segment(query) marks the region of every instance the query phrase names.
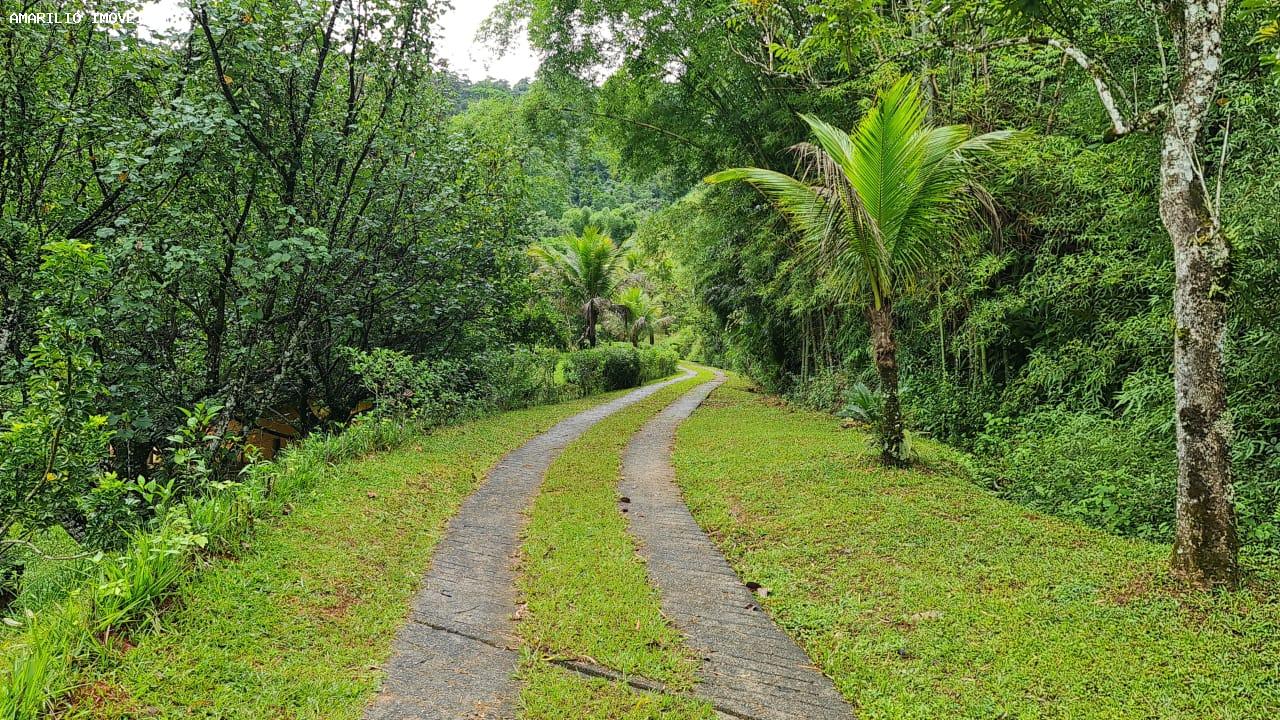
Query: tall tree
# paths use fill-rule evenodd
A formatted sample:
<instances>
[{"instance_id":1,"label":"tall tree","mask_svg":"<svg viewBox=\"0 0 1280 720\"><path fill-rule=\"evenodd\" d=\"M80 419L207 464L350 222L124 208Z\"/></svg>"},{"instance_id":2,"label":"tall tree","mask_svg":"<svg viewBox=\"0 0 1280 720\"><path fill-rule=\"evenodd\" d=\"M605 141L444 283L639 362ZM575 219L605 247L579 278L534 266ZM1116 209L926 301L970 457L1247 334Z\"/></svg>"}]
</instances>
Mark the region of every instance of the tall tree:
<instances>
[{"instance_id":1,"label":"tall tree","mask_svg":"<svg viewBox=\"0 0 1280 720\"><path fill-rule=\"evenodd\" d=\"M579 310L584 322L583 338L590 347L597 345L597 326L603 314L607 312L622 279L620 269L628 247L615 245L612 239L593 226L587 226L581 235L562 236L534 246L529 251L544 270L556 278L561 285L567 302Z\"/></svg>"},{"instance_id":2,"label":"tall tree","mask_svg":"<svg viewBox=\"0 0 1280 720\"><path fill-rule=\"evenodd\" d=\"M1074 0L1009 0L998 5L1006 14L1050 31L1051 36L1027 35L1000 39L964 49L982 51L1025 44L1055 47L1089 75L1110 123L1108 138L1117 139L1137 131L1162 127L1159 213L1172 242L1175 268L1174 313L1174 376L1178 477L1175 539L1172 570L1190 584L1203 587L1235 584L1238 580L1238 543L1231 485L1231 429L1223 355L1231 274L1231 252L1198 150L1202 130L1211 113L1223 64L1223 33L1229 0L1163 0L1155 4L1158 15L1152 18L1162 54L1164 26L1171 32L1174 53L1167 65L1162 98L1152 110L1125 112L1117 96L1116 85L1103 63L1069 41L1074 28L1080 24L1085 5Z\"/></svg>"},{"instance_id":3,"label":"tall tree","mask_svg":"<svg viewBox=\"0 0 1280 720\"><path fill-rule=\"evenodd\" d=\"M893 303L949 246L948 230L958 218L963 198L987 195L972 179L968 157L988 151L1013 135L1008 130L975 136L967 126L930 127L926 122L924 105L912 80L905 77L881 95L852 136L813 116L802 115L818 141L796 146L803 171L800 178L761 168L734 168L707 177L711 184L744 179L765 194L786 214L800 235L802 254L845 300L856 296L869 300L872 352L885 399L880 430L883 460L892 466L909 463L899 398L897 349L894 337Z\"/></svg>"},{"instance_id":4,"label":"tall tree","mask_svg":"<svg viewBox=\"0 0 1280 720\"><path fill-rule=\"evenodd\" d=\"M1160 214L1173 242L1176 270L1174 303L1175 325L1174 382L1179 469L1176 537L1173 558L1174 571L1196 585L1234 584L1238 578L1235 516L1231 498L1231 429L1222 354L1227 317L1227 291L1231 275L1230 246L1208 192L1196 145L1213 101L1222 63L1222 36L1227 0L1172 0L1166 5L1181 76L1173 92L1163 135Z\"/></svg>"}]
</instances>

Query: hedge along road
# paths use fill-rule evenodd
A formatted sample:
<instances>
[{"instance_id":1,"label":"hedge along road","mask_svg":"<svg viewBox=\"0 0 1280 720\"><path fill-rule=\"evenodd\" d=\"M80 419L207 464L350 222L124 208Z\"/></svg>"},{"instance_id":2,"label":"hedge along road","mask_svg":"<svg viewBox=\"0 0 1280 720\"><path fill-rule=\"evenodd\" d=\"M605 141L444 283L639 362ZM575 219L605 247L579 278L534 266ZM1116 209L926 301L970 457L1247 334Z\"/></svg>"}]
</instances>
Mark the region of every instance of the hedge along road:
<instances>
[{"instance_id":1,"label":"hedge along road","mask_svg":"<svg viewBox=\"0 0 1280 720\"><path fill-rule=\"evenodd\" d=\"M566 446L604 418L646 398L665 387L694 376L690 370L680 376L642 388L568 418L505 456L488 474L486 482L462 504L436 549L421 590L413 598L409 620L397 635L382 690L364 714L367 720L395 720L413 718L514 718L518 685L514 675L518 659L514 617L516 606L514 558L517 554L525 510L532 504L549 466Z\"/></svg>"}]
</instances>

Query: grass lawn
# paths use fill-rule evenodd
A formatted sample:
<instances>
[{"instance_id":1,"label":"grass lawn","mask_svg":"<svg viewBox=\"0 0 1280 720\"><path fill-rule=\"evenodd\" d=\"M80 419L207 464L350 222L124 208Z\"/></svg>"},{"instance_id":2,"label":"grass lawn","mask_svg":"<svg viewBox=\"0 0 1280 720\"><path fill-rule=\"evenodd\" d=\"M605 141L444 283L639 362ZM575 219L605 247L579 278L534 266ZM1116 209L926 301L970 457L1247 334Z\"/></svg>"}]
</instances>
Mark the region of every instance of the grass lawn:
<instances>
[{"instance_id":1,"label":"grass lawn","mask_svg":"<svg viewBox=\"0 0 1280 720\"><path fill-rule=\"evenodd\" d=\"M548 663L547 657L583 659L624 673L654 679L680 691L692 688L696 663L677 630L662 617L656 591L647 582L644 565L626 528L625 516L618 510L621 454L631 435L660 410L693 387L711 379L711 372L703 370L697 376L659 391L651 397L602 421L567 448L551 467L526 529L519 586L524 601L519 632L531 651L524 654L520 667L524 681L521 700L526 718L593 718L710 717L709 708L698 702L632 691L624 684L585 680Z\"/></svg>"},{"instance_id":2,"label":"grass lawn","mask_svg":"<svg viewBox=\"0 0 1280 720\"><path fill-rule=\"evenodd\" d=\"M588 679L549 663L527 651L521 662L521 677L526 685L521 697L521 718L525 720L712 720L715 716L708 705L682 697L634 690L623 684L596 679Z\"/></svg>"},{"instance_id":3,"label":"grass lawn","mask_svg":"<svg viewBox=\"0 0 1280 720\"><path fill-rule=\"evenodd\" d=\"M1271 718L1280 716L1280 598L1259 588L1215 595L1178 593L1165 581L1169 546L1127 540L1037 514L993 497L947 468L946 450L923 442L925 468L906 471L879 468L866 433L845 429L831 416L792 409L769 397L749 392L745 381L735 378L712 397L679 431L676 458L679 480L698 520L711 533L743 579L760 583L771 591L762 602L859 709L860 718Z\"/></svg>"},{"instance_id":4,"label":"grass lawn","mask_svg":"<svg viewBox=\"0 0 1280 720\"><path fill-rule=\"evenodd\" d=\"M389 657L391 640L407 613L409 598L418 585L446 521L500 456L567 416L613 396L601 397L501 414L432 433L402 449L344 463L310 495L300 499L291 515L259 531L251 550L241 558L215 562L181 592L178 604L162 615L156 632L138 632L125 653L105 658L76 693L76 705L66 717L340 718L358 718L378 686L380 665Z\"/></svg>"}]
</instances>

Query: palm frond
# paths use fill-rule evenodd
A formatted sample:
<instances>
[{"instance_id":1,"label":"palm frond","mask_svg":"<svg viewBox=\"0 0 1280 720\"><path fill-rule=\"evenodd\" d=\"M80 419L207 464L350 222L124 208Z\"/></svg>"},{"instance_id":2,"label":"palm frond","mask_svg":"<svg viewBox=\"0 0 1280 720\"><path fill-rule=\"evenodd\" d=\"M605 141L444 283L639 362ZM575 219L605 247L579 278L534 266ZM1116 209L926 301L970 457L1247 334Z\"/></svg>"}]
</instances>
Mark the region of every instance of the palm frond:
<instances>
[{"instance_id":1,"label":"palm frond","mask_svg":"<svg viewBox=\"0 0 1280 720\"><path fill-rule=\"evenodd\" d=\"M822 196L812 187L786 174L758 168L732 168L707 177L705 181L712 184L738 180L746 181L772 201L774 205L788 217L802 234L820 241L832 228L833 214L839 207Z\"/></svg>"},{"instance_id":2,"label":"palm frond","mask_svg":"<svg viewBox=\"0 0 1280 720\"><path fill-rule=\"evenodd\" d=\"M911 206L918 187L924 136L920 133L925 117L923 104L909 79L904 78L882 94L879 100L859 125L853 140L856 152L850 175L851 181L861 196L869 214L876 220L887 248L892 249L903 216Z\"/></svg>"},{"instance_id":3,"label":"palm frond","mask_svg":"<svg viewBox=\"0 0 1280 720\"><path fill-rule=\"evenodd\" d=\"M529 254L539 265L542 271L556 278L562 288L565 300L570 306L578 307L585 317L608 309L608 303L624 280L622 270L625 255L629 250L629 245L616 246L610 237L589 225L580 236L566 236L551 238L529 248Z\"/></svg>"},{"instance_id":4,"label":"palm frond","mask_svg":"<svg viewBox=\"0 0 1280 720\"><path fill-rule=\"evenodd\" d=\"M978 136L972 137L965 141L958 150L964 157L969 157L1001 151L1011 143L1028 138L1030 133L1017 130L1003 130L989 132Z\"/></svg>"},{"instance_id":5,"label":"palm frond","mask_svg":"<svg viewBox=\"0 0 1280 720\"><path fill-rule=\"evenodd\" d=\"M803 269L845 295L868 290L875 307L893 296L896 286L909 284L949 246L951 229L966 206L977 205L996 217L992 197L970 177L968 159L997 150L1021 134L1004 130L974 137L966 125L928 128L921 96L910 78L904 78L882 93L852 136L812 115L800 115L812 131L816 142L798 144L790 148L797 157L796 177L760 168L733 168L707 177L710 184L742 179L755 187L786 215L800 235L801 251L786 267Z\"/></svg>"}]
</instances>

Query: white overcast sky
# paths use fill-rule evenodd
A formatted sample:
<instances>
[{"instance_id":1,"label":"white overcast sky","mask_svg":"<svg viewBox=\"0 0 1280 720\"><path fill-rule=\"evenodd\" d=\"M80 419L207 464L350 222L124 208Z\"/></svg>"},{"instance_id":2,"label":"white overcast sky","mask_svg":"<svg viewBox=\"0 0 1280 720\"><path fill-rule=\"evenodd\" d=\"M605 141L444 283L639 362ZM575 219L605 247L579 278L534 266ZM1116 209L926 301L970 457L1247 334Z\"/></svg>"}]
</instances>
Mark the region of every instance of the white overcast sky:
<instances>
[{"instance_id":1,"label":"white overcast sky","mask_svg":"<svg viewBox=\"0 0 1280 720\"><path fill-rule=\"evenodd\" d=\"M481 22L492 10L497 0L453 0L454 8L443 17L441 25L441 52L453 70L474 80L492 77L514 83L523 78L533 78L539 62L528 47L526 38L521 35L506 54L500 57L492 50L475 41L475 34ZM152 0L144 3L141 13L141 24L148 29L159 30L170 25L185 12L182 0Z\"/></svg>"}]
</instances>

